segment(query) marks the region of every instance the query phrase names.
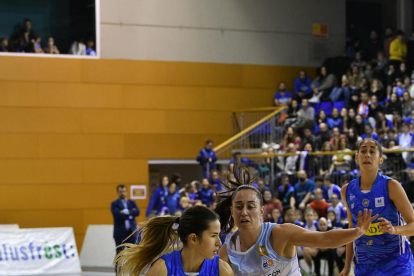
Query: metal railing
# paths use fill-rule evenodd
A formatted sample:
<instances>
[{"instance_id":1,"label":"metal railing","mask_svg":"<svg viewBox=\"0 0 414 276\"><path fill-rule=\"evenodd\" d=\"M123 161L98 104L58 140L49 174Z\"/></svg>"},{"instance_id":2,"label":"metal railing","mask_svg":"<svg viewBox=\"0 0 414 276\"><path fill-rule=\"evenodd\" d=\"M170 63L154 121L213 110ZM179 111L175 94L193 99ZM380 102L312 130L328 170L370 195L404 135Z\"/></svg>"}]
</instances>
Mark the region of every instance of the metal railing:
<instances>
[{"instance_id":1,"label":"metal railing","mask_svg":"<svg viewBox=\"0 0 414 276\"><path fill-rule=\"evenodd\" d=\"M219 159L231 159L236 155L250 153L257 153L261 152L262 143L280 143L283 136L283 129L284 123L279 119L283 114L286 107L265 107L234 112L232 117L233 131L233 136L213 149Z\"/></svg>"},{"instance_id":2,"label":"metal railing","mask_svg":"<svg viewBox=\"0 0 414 276\"><path fill-rule=\"evenodd\" d=\"M305 170L309 179L313 179L318 176L322 176L326 174L331 174L333 183L340 186L349 181L360 176L359 166L355 161L355 155L356 151L346 150L344 151L308 152L303 151L299 152L287 153L281 151L277 153L245 154L241 154L237 156L236 161L242 166L248 167L255 177L263 178L275 194L277 196L277 188L281 183L281 175L288 175L291 184L298 183L297 172L300 170ZM413 147L406 149L398 149L390 150L384 149L384 153L385 159L379 168L382 173L403 182L408 179L408 167L412 163L402 156L405 153L412 155L414 151Z\"/></svg>"}]
</instances>

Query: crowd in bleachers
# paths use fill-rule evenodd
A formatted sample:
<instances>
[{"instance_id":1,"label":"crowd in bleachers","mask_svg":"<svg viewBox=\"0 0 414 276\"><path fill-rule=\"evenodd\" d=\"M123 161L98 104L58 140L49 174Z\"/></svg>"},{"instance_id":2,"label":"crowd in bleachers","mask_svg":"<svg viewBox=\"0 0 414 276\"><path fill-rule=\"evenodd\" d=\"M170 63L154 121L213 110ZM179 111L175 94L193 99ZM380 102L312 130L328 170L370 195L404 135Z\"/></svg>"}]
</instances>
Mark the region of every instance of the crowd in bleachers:
<instances>
[{"instance_id":1,"label":"crowd in bleachers","mask_svg":"<svg viewBox=\"0 0 414 276\"><path fill-rule=\"evenodd\" d=\"M47 37L46 43L42 43L41 34L36 33L32 28L32 23L29 19L25 19L23 23L23 27L13 34L10 38L2 37L0 39L0 52L34 53L35 54L61 54L57 46L53 37ZM83 38L79 38L72 44L68 53L74 55L83 55L96 56L96 52L94 49L94 39L91 38L86 41Z\"/></svg>"}]
</instances>

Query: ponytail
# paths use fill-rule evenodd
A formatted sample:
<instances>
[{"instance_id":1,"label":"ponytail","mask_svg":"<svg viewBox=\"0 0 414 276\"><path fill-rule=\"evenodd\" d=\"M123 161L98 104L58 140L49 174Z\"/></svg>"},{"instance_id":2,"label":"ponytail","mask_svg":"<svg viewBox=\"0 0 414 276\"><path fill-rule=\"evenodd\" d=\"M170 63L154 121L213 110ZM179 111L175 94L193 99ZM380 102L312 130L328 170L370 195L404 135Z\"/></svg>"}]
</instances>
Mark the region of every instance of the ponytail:
<instances>
[{"instance_id":1,"label":"ponytail","mask_svg":"<svg viewBox=\"0 0 414 276\"><path fill-rule=\"evenodd\" d=\"M174 247L178 242L179 238L177 232L172 226L176 223L179 217L171 216L163 216L159 217L155 217L145 222L140 223L138 229L134 232L142 233L142 241L138 244L123 244L119 247L129 247L122 251L115 257L114 264L118 262L117 275L123 276L134 275L141 275L147 266L154 262L161 254L166 253L167 250Z\"/></svg>"},{"instance_id":2,"label":"ponytail","mask_svg":"<svg viewBox=\"0 0 414 276\"><path fill-rule=\"evenodd\" d=\"M227 181L221 179L221 183L227 190L227 191L219 193L219 198L223 200L219 203L215 209L215 212L219 215L220 219L221 226L221 230L223 234L227 234L233 229L234 225L234 221L232 217L230 208L232 205L232 201L237 192L244 189L248 189L253 190L256 194L260 202L261 206L263 206L263 198L261 193L252 184L255 180L250 174L246 167L238 168L237 163L233 167L233 172L229 172L227 176Z\"/></svg>"}]
</instances>

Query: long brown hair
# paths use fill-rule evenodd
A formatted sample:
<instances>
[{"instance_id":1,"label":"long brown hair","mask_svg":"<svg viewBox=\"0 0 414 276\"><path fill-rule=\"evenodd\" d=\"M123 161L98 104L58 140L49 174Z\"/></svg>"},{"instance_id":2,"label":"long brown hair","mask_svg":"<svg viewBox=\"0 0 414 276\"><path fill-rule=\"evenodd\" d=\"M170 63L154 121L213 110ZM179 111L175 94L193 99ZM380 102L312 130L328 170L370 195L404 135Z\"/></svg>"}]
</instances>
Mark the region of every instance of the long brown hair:
<instances>
[{"instance_id":1,"label":"long brown hair","mask_svg":"<svg viewBox=\"0 0 414 276\"><path fill-rule=\"evenodd\" d=\"M260 206L263 206L263 197L259 190L252 185L255 180L250 174L246 167L238 168L236 163L233 168L233 174L228 174L227 178L227 182L222 180L222 185L228 190L224 192L218 193L221 200L222 200L215 209L215 211L220 217L221 229L223 234L227 234L231 231L234 226L234 221L232 217L230 208L232 204L233 199L237 193L241 190L245 189L249 189L255 192L260 202Z\"/></svg>"},{"instance_id":2,"label":"long brown hair","mask_svg":"<svg viewBox=\"0 0 414 276\"><path fill-rule=\"evenodd\" d=\"M125 276L134 275L141 275L147 266L153 263L159 257L172 249L174 250L178 249L178 244L180 240L185 247L188 242L188 236L194 233L196 236L201 238L203 232L209 228L211 222L219 219L218 215L211 210L203 206L195 206L187 209L180 217L172 216L165 216L155 217L146 222L140 223L139 228L135 231L141 234L142 240L137 244L122 244L121 247L127 247L116 256L114 262L118 264L118 268L117 275ZM178 228L174 230L173 226L178 222Z\"/></svg>"}]
</instances>

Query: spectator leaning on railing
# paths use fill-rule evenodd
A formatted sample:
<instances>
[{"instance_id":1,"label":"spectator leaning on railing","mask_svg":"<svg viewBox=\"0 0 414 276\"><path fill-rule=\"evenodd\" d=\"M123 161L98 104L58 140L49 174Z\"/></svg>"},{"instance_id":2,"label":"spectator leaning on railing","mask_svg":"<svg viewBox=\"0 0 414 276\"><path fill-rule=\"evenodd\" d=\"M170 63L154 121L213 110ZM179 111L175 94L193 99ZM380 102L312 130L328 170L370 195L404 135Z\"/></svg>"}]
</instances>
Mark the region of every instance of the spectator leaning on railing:
<instances>
[{"instance_id":1,"label":"spectator leaning on railing","mask_svg":"<svg viewBox=\"0 0 414 276\"><path fill-rule=\"evenodd\" d=\"M210 177L209 172L210 172L214 169L215 163L217 159L216 155L213 149L213 141L210 139L206 141L205 146L199 153L196 159L202 167L203 175L204 179Z\"/></svg>"}]
</instances>

